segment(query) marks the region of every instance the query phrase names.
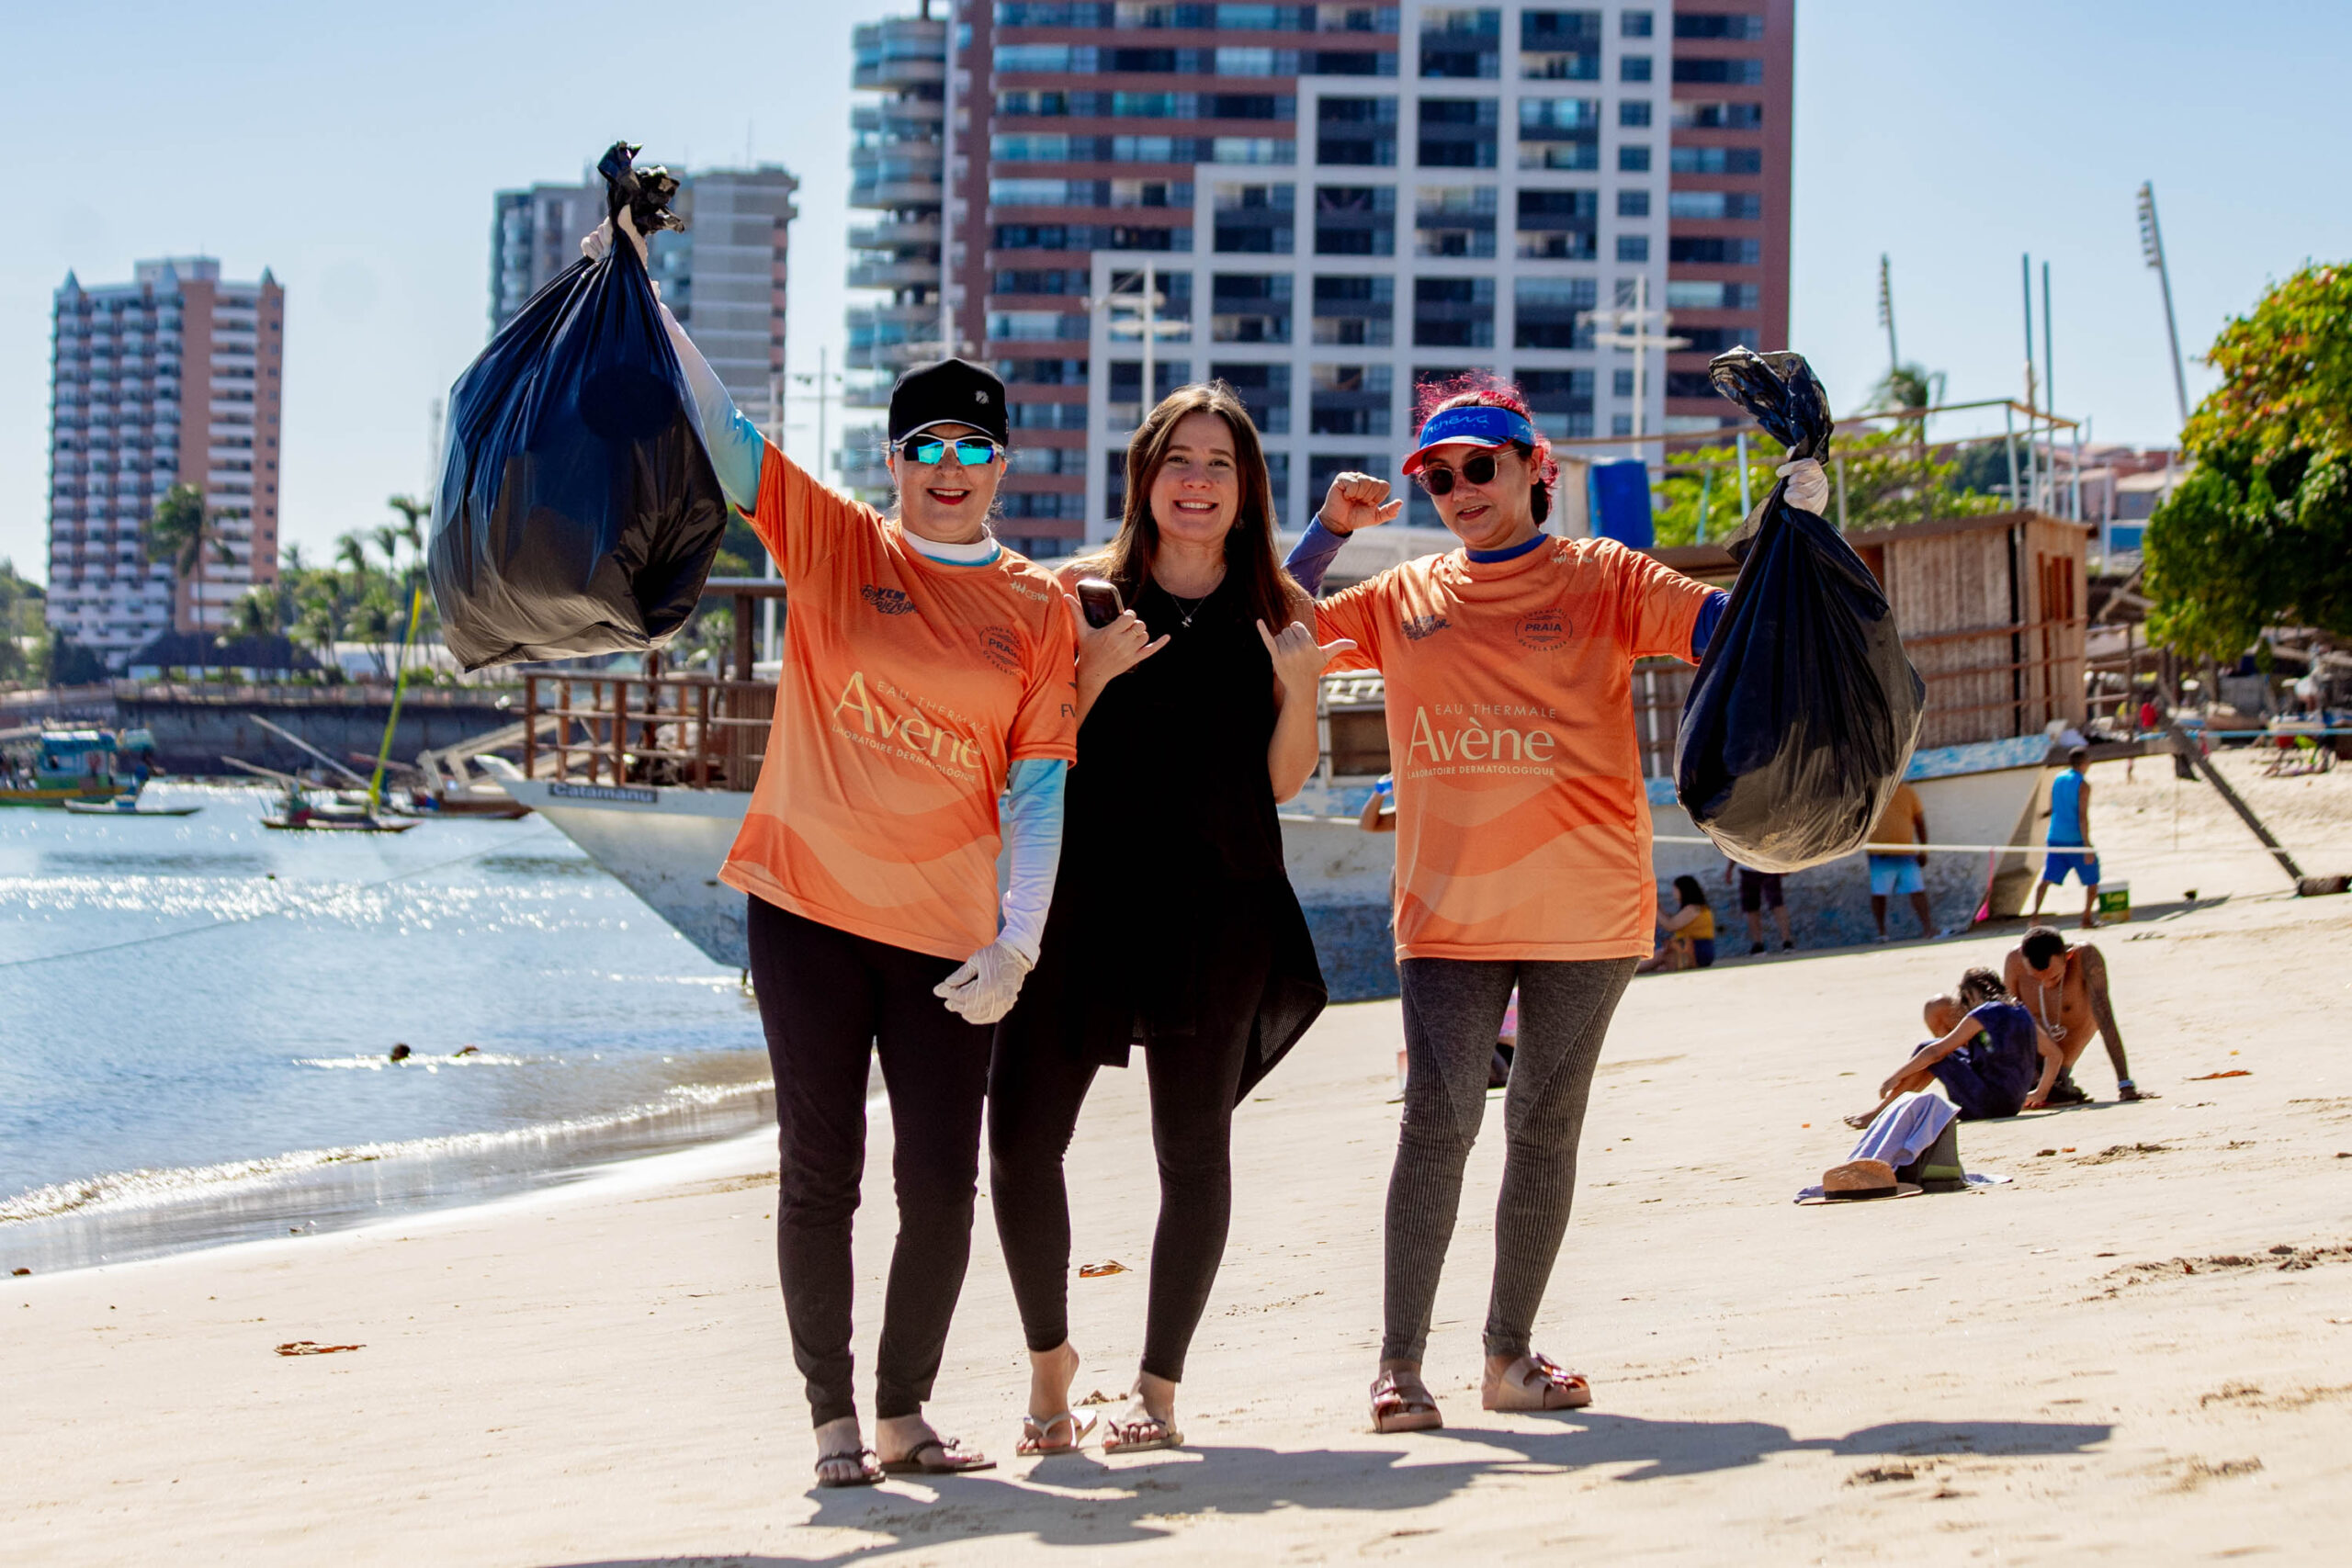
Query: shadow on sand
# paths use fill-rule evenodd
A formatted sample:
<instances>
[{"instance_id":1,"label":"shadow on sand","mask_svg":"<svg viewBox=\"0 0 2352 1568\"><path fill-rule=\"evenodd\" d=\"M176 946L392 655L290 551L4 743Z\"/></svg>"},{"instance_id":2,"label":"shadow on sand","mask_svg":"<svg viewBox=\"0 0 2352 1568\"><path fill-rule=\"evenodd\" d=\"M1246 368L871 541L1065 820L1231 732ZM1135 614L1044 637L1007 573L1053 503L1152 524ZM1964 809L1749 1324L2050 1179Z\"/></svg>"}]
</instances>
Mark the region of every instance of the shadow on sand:
<instances>
[{"instance_id":1,"label":"shadow on sand","mask_svg":"<svg viewBox=\"0 0 2352 1568\"><path fill-rule=\"evenodd\" d=\"M807 1568L813 1563L844 1564L901 1549L989 1538L1049 1546L1108 1546L1163 1539L1172 1517L1207 1512L1232 1518L1296 1508L1377 1514L1425 1508L1462 1491L1482 1474L1568 1474L1601 1466L1631 1465L1617 1480L1635 1482L1746 1467L1776 1453L1809 1451L1850 1457L1956 1453L2043 1456L2081 1452L2111 1436L2108 1425L1998 1421L1899 1421L1866 1427L1841 1438L1797 1438L1786 1427L1757 1421L1662 1421L1577 1412L1541 1432L1453 1427L1403 1449L1278 1450L1200 1445L1159 1463L1113 1469L1086 1455L1044 1461L1019 1481L995 1472L921 1483L936 1497L922 1499L898 1489L812 1492L818 1507L807 1525L889 1538L824 1558L709 1555L579 1562L547 1568L644 1568L691 1563L718 1568ZM1431 1459L1447 1440L1502 1451L1453 1460Z\"/></svg>"}]
</instances>

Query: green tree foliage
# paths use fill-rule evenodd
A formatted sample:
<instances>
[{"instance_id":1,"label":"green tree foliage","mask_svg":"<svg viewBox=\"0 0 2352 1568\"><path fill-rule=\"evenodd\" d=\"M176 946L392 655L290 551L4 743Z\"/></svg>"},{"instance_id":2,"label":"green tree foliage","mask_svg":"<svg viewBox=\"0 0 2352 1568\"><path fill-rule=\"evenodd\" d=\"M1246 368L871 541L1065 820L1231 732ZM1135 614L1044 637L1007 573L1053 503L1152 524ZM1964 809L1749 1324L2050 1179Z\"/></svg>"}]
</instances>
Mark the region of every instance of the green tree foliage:
<instances>
[{"instance_id":1,"label":"green tree foliage","mask_svg":"<svg viewBox=\"0 0 2352 1568\"><path fill-rule=\"evenodd\" d=\"M2271 625L2286 623L2321 626L2339 636L2352 636L2352 452L2291 449L2266 463L2257 459L2253 440L2208 449L2151 522L2145 539L2145 584L2154 605L2148 619L2153 637L2193 658L2233 660Z\"/></svg>"},{"instance_id":2,"label":"green tree foliage","mask_svg":"<svg viewBox=\"0 0 2352 1568\"><path fill-rule=\"evenodd\" d=\"M2308 625L2352 637L2352 266L2311 265L2267 291L2254 311L2227 324L2206 356L2222 374L2222 383L2201 402L2184 433L2184 453L2195 468L2154 514L2145 534L2145 589L2153 602L2148 624L2154 637L2194 657L2233 660L2273 624Z\"/></svg>"},{"instance_id":3,"label":"green tree foliage","mask_svg":"<svg viewBox=\"0 0 2352 1568\"><path fill-rule=\"evenodd\" d=\"M255 585L236 604L232 636L285 635L312 653L324 669L335 671L334 646L338 641L366 643L379 675L390 676L424 572L424 527L431 503L396 495L388 502L400 518L369 529L348 532L337 539L331 565L311 565L296 545L286 547L276 584ZM437 636L437 618L428 593L415 632L419 640Z\"/></svg>"},{"instance_id":4,"label":"green tree foliage","mask_svg":"<svg viewBox=\"0 0 2352 1568\"><path fill-rule=\"evenodd\" d=\"M2265 463L2296 448L2315 453L2352 450L2352 264L2312 265L2269 289L2252 313L2226 324L2204 357L2222 377L2222 384L2201 401L2183 433L2184 447L2193 457L2243 441L2253 443L2252 459Z\"/></svg>"},{"instance_id":5,"label":"green tree foliage","mask_svg":"<svg viewBox=\"0 0 2352 1568\"><path fill-rule=\"evenodd\" d=\"M34 659L46 634L44 589L18 576L10 558L0 558L0 684L15 684L28 680L36 669Z\"/></svg>"},{"instance_id":6,"label":"green tree foliage","mask_svg":"<svg viewBox=\"0 0 2352 1568\"><path fill-rule=\"evenodd\" d=\"M1826 513L1834 523L1840 516L1837 491L1842 459L1846 527L1859 532L1937 517L1987 513L2008 504L1997 497L1969 492L1958 483L1960 462L1922 441L1915 421L1883 430L1841 429L1833 439L1828 465L1833 489ZM1736 448L1725 446L1677 454L1668 464L1655 517L1657 542L1668 546L1722 539L1741 524ZM1762 458L1758 449L1774 445L1768 440L1750 442L1750 500L1759 504L1776 482L1777 456Z\"/></svg>"}]
</instances>

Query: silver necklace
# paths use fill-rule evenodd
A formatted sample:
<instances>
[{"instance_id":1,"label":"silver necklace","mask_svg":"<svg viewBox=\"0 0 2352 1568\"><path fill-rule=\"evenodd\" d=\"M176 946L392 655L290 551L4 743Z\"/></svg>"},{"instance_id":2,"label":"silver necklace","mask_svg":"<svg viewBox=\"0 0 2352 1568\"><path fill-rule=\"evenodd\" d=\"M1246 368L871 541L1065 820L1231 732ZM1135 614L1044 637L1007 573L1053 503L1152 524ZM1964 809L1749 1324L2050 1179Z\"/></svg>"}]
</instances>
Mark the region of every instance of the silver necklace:
<instances>
[{"instance_id":1,"label":"silver necklace","mask_svg":"<svg viewBox=\"0 0 2352 1568\"><path fill-rule=\"evenodd\" d=\"M2048 1005L2048 986L2037 976L2035 980L2036 989L2036 1012L2040 1017L2046 1033L2054 1040L2059 1037L2058 1022L2051 1017ZM2059 983L2060 998L2060 1012L2062 1016L2066 971L2062 966Z\"/></svg>"},{"instance_id":2,"label":"silver necklace","mask_svg":"<svg viewBox=\"0 0 2352 1568\"><path fill-rule=\"evenodd\" d=\"M1179 610L1181 626L1189 627L1208 599L1213 596L1223 581L1221 575L1218 581L1206 593L1190 600L1176 595L1160 581L1156 584Z\"/></svg>"}]
</instances>

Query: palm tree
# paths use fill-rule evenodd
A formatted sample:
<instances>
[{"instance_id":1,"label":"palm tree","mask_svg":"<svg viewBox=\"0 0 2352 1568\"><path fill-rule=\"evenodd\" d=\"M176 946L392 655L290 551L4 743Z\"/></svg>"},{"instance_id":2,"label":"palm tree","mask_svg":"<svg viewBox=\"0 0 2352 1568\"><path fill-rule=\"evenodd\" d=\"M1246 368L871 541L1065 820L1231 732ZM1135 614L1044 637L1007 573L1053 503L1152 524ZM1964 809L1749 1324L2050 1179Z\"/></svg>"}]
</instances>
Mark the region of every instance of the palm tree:
<instances>
[{"instance_id":1,"label":"palm tree","mask_svg":"<svg viewBox=\"0 0 2352 1568\"><path fill-rule=\"evenodd\" d=\"M367 539L359 533L352 530L339 536L334 557L352 576L351 592L356 594L363 591L369 568L367 550Z\"/></svg>"},{"instance_id":2,"label":"palm tree","mask_svg":"<svg viewBox=\"0 0 2352 1568\"><path fill-rule=\"evenodd\" d=\"M318 573L309 578L297 592L298 613L291 628L295 639L316 650L323 667L332 671L338 668L334 655L339 623L339 596L330 573Z\"/></svg>"},{"instance_id":3,"label":"palm tree","mask_svg":"<svg viewBox=\"0 0 2352 1568\"><path fill-rule=\"evenodd\" d=\"M402 515L403 522L397 526L414 557L421 557L424 547L425 524L432 516L433 502L401 495L388 497L388 504Z\"/></svg>"},{"instance_id":4,"label":"palm tree","mask_svg":"<svg viewBox=\"0 0 2352 1568\"><path fill-rule=\"evenodd\" d=\"M278 591L273 584L255 584L238 599L233 606L229 628L215 641L219 646L241 639L274 637L280 631L282 606Z\"/></svg>"},{"instance_id":5,"label":"palm tree","mask_svg":"<svg viewBox=\"0 0 2352 1568\"><path fill-rule=\"evenodd\" d=\"M1931 408L1940 401L1947 378L1942 371L1930 371L1917 363L1894 366L1871 389L1869 407L1872 412L1890 412Z\"/></svg>"},{"instance_id":6,"label":"palm tree","mask_svg":"<svg viewBox=\"0 0 2352 1568\"><path fill-rule=\"evenodd\" d=\"M234 558L226 543L217 538L212 529L222 514L207 509L198 488L183 482L171 485L157 502L146 524L144 543L149 560L168 560L172 565L176 585L194 584L189 599L190 618L198 615L196 593L201 592L202 570L209 544L215 559L232 564Z\"/></svg>"}]
</instances>

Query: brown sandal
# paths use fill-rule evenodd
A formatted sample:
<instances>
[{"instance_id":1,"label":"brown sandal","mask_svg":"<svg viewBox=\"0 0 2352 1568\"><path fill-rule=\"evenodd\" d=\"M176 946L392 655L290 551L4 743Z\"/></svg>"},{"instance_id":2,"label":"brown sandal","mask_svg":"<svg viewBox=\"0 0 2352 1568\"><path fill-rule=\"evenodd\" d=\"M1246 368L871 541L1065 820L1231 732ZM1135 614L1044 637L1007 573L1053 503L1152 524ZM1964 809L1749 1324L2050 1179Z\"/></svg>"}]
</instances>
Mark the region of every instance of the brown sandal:
<instances>
[{"instance_id":1,"label":"brown sandal","mask_svg":"<svg viewBox=\"0 0 2352 1568\"><path fill-rule=\"evenodd\" d=\"M1593 1401L1589 1381L1580 1374L1568 1371L1541 1354L1532 1353L1521 1359L1527 1371L1515 1378L1491 1380L1482 1391L1482 1405L1491 1411L1538 1412L1588 1407ZM1497 1403L1507 1389L1514 1398L1512 1403Z\"/></svg>"},{"instance_id":2,"label":"brown sandal","mask_svg":"<svg viewBox=\"0 0 2352 1568\"><path fill-rule=\"evenodd\" d=\"M944 1475L995 1469L995 1462L980 1454L960 1450L960 1439L932 1437L918 1443L899 1460L880 1462L879 1469L883 1474Z\"/></svg>"},{"instance_id":3,"label":"brown sandal","mask_svg":"<svg viewBox=\"0 0 2352 1568\"><path fill-rule=\"evenodd\" d=\"M1442 1415L1419 1376L1408 1372L1383 1371L1372 1386L1371 1396L1374 1430L1386 1435L1442 1428Z\"/></svg>"}]
</instances>

